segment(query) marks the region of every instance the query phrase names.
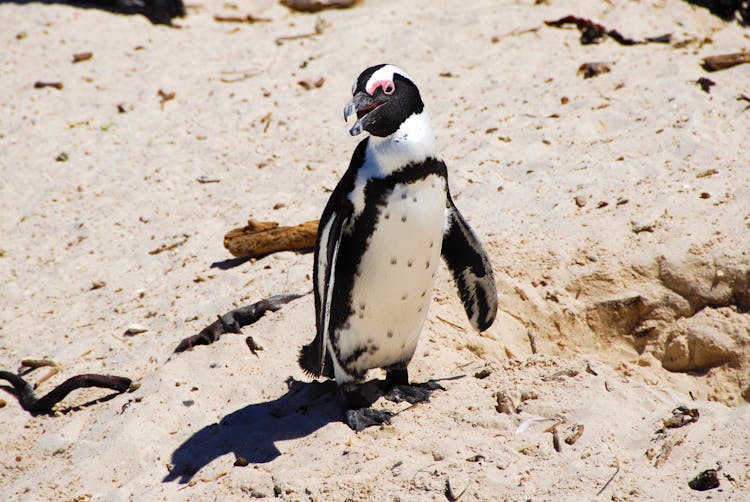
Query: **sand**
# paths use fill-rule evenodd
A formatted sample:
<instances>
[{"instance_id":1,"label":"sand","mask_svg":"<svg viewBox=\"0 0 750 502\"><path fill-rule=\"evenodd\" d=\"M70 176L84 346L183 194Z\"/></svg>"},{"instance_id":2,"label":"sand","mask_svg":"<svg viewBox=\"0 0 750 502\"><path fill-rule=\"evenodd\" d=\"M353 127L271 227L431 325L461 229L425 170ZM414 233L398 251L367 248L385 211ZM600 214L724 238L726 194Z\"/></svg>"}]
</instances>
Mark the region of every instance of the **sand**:
<instances>
[{"instance_id":1,"label":"sand","mask_svg":"<svg viewBox=\"0 0 750 502\"><path fill-rule=\"evenodd\" d=\"M352 9L310 15L293 12L273 1L193 2L177 28L151 25L145 18L57 4L0 4L0 369L16 371L22 358L51 359L61 371L38 388L41 394L71 375L94 372L129 376L141 386L135 391L88 405L109 392L90 388L70 395L53 415L30 416L7 391L0 394L0 497L4 500L205 500L279 497L285 500L446 500L448 491L464 500L741 500L750 498L750 181L746 143L750 117L738 95L749 92L750 64L707 75L700 67L701 57L749 48L749 31L681 1L629 2L440 2L364 1ZM435 296L410 373L414 381L439 379L446 389L421 406L375 403L398 412L391 425L354 433L343 423L329 384L310 385L296 363L296 352L314 335L314 305L309 294L216 343L167 359L178 342L233 308L278 293L311 290L312 255L285 252L233 266L221 238L250 218L293 225L317 218L356 145L340 116L353 79L363 68L382 61L402 65L419 84L445 159L456 204L486 244L494 266L500 302L499 318L485 334L472 333L446 269L440 269ZM635 39L672 33L672 43L622 46L611 40L582 47L577 30L546 27L542 22L571 14L588 17ZM663 422L680 404L700 411L698 422L662 432ZM703 493L688 488L689 479L719 465L720 488ZM606 62L612 71L584 80L576 71L585 62ZM271 20L253 24L218 23L213 15L253 15ZM704 75L717 83L708 95L694 82ZM34 89L35 81L60 81L64 88ZM247 334L264 348L254 356L244 344ZM571 445L564 441L581 425L584 433ZM73 54L87 51L94 57L72 64ZM559 453L548 429L558 422ZM146 332L125 336L130 324L140 324ZM539 353L531 354L528 331L535 335ZM26 376L34 383L47 373L41 368ZM277 43L278 37L313 35Z\"/></svg>"}]
</instances>

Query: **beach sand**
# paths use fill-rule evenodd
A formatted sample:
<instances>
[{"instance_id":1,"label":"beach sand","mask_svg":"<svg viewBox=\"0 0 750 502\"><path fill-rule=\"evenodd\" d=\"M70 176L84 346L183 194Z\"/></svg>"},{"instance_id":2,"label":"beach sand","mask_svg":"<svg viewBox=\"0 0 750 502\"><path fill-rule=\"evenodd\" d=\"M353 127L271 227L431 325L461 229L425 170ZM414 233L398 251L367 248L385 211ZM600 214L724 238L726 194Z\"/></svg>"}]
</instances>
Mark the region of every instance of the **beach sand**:
<instances>
[{"instance_id":1,"label":"beach sand","mask_svg":"<svg viewBox=\"0 0 750 502\"><path fill-rule=\"evenodd\" d=\"M53 360L61 371L40 385L39 394L77 373L102 373L131 377L140 388L94 404L109 391L88 388L69 395L53 416L25 413L11 393L0 392L0 497L4 500L230 500L253 497L292 500L595 500L741 500L750 498L750 186L748 140L750 113L738 95L750 93L750 64L710 74L700 68L702 57L748 49L750 31L679 0L636 1L454 2L364 0L351 9L301 15L271 0L197 1L174 28L152 25L146 18L58 4L0 4L0 370L16 371L24 358ZM231 309L278 293L311 291L312 255L284 252L236 265L221 243L225 233L252 218L292 225L317 218L359 139L350 137L341 116L353 80L363 68L382 62L398 64L416 80L432 119L456 204L482 239L494 264L500 307L496 323L483 334L472 332L447 270L440 268L433 303L409 371L413 381L439 380L445 389L417 407L380 401L375 406L396 411L392 424L355 433L344 424L329 384L311 384L296 363L298 349L314 337L314 304L310 293L220 341L168 358L177 344ZM671 33L672 43L581 45L576 28L555 29L543 23L572 13L637 39ZM680 405L699 410L698 422L666 430L662 423ZM699 493L687 485L697 474L718 467L719 489ZM606 62L611 71L586 80L577 72L581 63ZM238 24L214 21L214 14L265 17L270 21ZM253 355L244 344L248 334L264 349ZM707 94L695 82L705 76L717 83ZM34 88L35 81L62 82L63 88ZM46 374L44 367L26 375L33 384ZM88 50L93 58L73 64L73 55ZM126 336L133 323L147 331ZM537 354L532 354L529 332L536 336ZM549 427L557 423L558 449Z\"/></svg>"}]
</instances>

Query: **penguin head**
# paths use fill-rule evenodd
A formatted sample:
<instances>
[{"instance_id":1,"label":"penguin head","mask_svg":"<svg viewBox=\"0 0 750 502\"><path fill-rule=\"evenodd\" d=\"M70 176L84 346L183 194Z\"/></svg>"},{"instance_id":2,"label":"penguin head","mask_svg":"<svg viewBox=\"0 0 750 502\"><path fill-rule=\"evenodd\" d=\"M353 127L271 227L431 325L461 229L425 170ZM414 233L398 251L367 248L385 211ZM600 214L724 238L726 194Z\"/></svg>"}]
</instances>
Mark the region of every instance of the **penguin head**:
<instances>
[{"instance_id":1,"label":"penguin head","mask_svg":"<svg viewBox=\"0 0 750 502\"><path fill-rule=\"evenodd\" d=\"M418 88L402 69L396 66L387 64L381 64L365 69L354 82L352 88L353 99L347 104L344 110L345 121L353 112L357 115L357 121L350 131L351 135L356 136L364 130L377 137L387 137L397 131L403 122L413 115L421 113L424 107Z\"/></svg>"}]
</instances>

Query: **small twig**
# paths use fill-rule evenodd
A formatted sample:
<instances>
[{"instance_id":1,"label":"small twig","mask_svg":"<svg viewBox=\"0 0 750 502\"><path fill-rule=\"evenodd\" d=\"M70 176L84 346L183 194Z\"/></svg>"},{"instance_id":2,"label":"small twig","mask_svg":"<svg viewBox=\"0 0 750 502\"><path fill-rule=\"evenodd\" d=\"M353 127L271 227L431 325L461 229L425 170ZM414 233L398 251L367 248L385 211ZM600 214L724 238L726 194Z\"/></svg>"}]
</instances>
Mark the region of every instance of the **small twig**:
<instances>
[{"instance_id":1,"label":"small twig","mask_svg":"<svg viewBox=\"0 0 750 502\"><path fill-rule=\"evenodd\" d=\"M574 24L581 33L581 45L597 43L600 39L606 35L623 45L633 45L643 43L632 39L626 38L616 30L607 30L604 26L587 19L575 16L569 15L556 20L548 21L544 21L545 25L559 28L567 24Z\"/></svg>"},{"instance_id":2,"label":"small twig","mask_svg":"<svg viewBox=\"0 0 750 502\"><path fill-rule=\"evenodd\" d=\"M219 78L220 81L224 83L233 83L243 81L261 74L261 70L242 70L240 71L222 71L221 74L226 75Z\"/></svg>"},{"instance_id":3,"label":"small twig","mask_svg":"<svg viewBox=\"0 0 750 502\"><path fill-rule=\"evenodd\" d=\"M158 254L165 251L171 250L186 243L189 238L189 234L183 234L183 238L179 241L172 244L166 245L168 244L163 244L159 247L148 252L149 254L153 255Z\"/></svg>"},{"instance_id":4,"label":"small twig","mask_svg":"<svg viewBox=\"0 0 750 502\"><path fill-rule=\"evenodd\" d=\"M59 90L62 90L64 86L61 82L50 82L36 81L34 85L34 88L38 89L47 87L51 87L55 88Z\"/></svg>"},{"instance_id":5,"label":"small twig","mask_svg":"<svg viewBox=\"0 0 750 502\"><path fill-rule=\"evenodd\" d=\"M213 16L214 20L218 22L241 23L246 23L253 24L259 22L271 22L272 20L268 18L260 18L256 17L251 14L248 14L244 16L229 16L215 15Z\"/></svg>"},{"instance_id":6,"label":"small twig","mask_svg":"<svg viewBox=\"0 0 750 502\"><path fill-rule=\"evenodd\" d=\"M529 329L527 332L527 334L531 348L532 354L537 354L538 352L535 333L534 334L533 330Z\"/></svg>"},{"instance_id":7,"label":"small twig","mask_svg":"<svg viewBox=\"0 0 750 502\"><path fill-rule=\"evenodd\" d=\"M620 466L619 459L615 458L615 463L616 469L612 476L609 479L601 489L597 492L596 496L600 496L603 492L609 485L619 472L620 470Z\"/></svg>"},{"instance_id":8,"label":"small twig","mask_svg":"<svg viewBox=\"0 0 750 502\"><path fill-rule=\"evenodd\" d=\"M34 389L38 388L40 385L57 374L61 370L56 366L52 366L49 371L34 384Z\"/></svg>"},{"instance_id":9,"label":"small twig","mask_svg":"<svg viewBox=\"0 0 750 502\"><path fill-rule=\"evenodd\" d=\"M465 333L466 329L448 320L443 318L440 316L436 315L435 317L442 322L450 326L455 329Z\"/></svg>"},{"instance_id":10,"label":"small twig","mask_svg":"<svg viewBox=\"0 0 750 502\"><path fill-rule=\"evenodd\" d=\"M83 53L78 53L74 54L72 59L72 63L77 63L91 59L93 57L93 53L91 52L81 52Z\"/></svg>"},{"instance_id":11,"label":"small twig","mask_svg":"<svg viewBox=\"0 0 750 502\"><path fill-rule=\"evenodd\" d=\"M552 432L553 447L558 453L562 451L562 448L560 443L559 434L556 427L554 427L551 432Z\"/></svg>"},{"instance_id":12,"label":"small twig","mask_svg":"<svg viewBox=\"0 0 750 502\"><path fill-rule=\"evenodd\" d=\"M162 89L159 89L157 96L159 97L161 109L163 110L164 108L164 104L168 101L173 99L176 97L176 93L174 91L166 92Z\"/></svg>"},{"instance_id":13,"label":"small twig","mask_svg":"<svg viewBox=\"0 0 750 502\"><path fill-rule=\"evenodd\" d=\"M325 23L322 19L318 19L315 24L314 31L315 32L289 36L284 36L276 38L275 43L278 45L282 45L284 42L296 40L313 37L322 34L325 28Z\"/></svg>"}]
</instances>

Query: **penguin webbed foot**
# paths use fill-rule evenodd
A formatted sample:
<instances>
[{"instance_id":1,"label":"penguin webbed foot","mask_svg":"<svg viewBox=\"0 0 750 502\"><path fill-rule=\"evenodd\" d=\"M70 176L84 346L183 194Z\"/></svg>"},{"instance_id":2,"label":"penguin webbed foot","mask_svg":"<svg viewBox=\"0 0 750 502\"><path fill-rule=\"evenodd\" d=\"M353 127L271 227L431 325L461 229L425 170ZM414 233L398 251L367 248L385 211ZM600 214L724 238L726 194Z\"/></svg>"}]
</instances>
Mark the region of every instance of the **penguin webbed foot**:
<instances>
[{"instance_id":1,"label":"penguin webbed foot","mask_svg":"<svg viewBox=\"0 0 750 502\"><path fill-rule=\"evenodd\" d=\"M374 426L391 423L391 417L394 415L390 412L385 410L379 410L369 407L347 410L345 416L345 421L350 428L356 432L359 432L369 427Z\"/></svg>"},{"instance_id":2,"label":"penguin webbed foot","mask_svg":"<svg viewBox=\"0 0 750 502\"><path fill-rule=\"evenodd\" d=\"M359 432L369 427L386 424L390 424L392 413L384 410L378 410L370 407L382 394L377 383L373 381L362 384L347 384L341 389L344 405L346 409L345 414L345 422L354 432Z\"/></svg>"},{"instance_id":3,"label":"penguin webbed foot","mask_svg":"<svg viewBox=\"0 0 750 502\"><path fill-rule=\"evenodd\" d=\"M405 401L411 404L416 404L424 402L429 402L431 395L436 391L440 390L444 391L445 387L434 381L430 381L418 384L395 385L383 396L390 401L397 403Z\"/></svg>"}]
</instances>

